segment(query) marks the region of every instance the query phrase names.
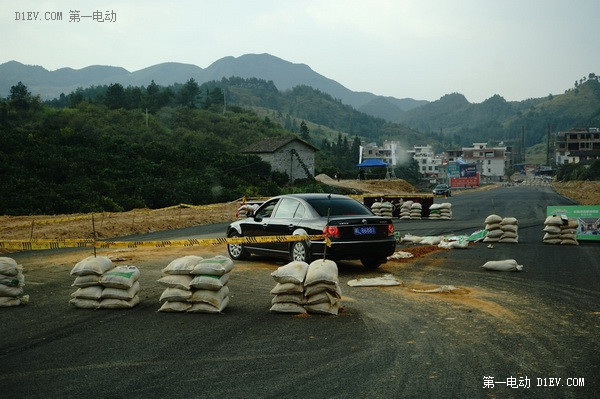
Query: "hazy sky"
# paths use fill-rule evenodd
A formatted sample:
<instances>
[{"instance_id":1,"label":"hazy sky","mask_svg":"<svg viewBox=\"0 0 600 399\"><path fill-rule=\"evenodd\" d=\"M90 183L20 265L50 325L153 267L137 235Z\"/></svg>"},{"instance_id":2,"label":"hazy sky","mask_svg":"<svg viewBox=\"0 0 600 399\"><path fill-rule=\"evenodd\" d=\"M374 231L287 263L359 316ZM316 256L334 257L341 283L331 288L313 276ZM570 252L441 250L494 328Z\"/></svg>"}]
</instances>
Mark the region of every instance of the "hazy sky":
<instances>
[{"instance_id":1,"label":"hazy sky","mask_svg":"<svg viewBox=\"0 0 600 399\"><path fill-rule=\"evenodd\" d=\"M337 81L353 91L367 91L380 95L433 101L448 93L460 92L471 102L478 103L498 93L509 101L562 93L573 86L575 81L591 73L600 74L600 0L197 0L81 1L0 0L0 64L12 60L53 70L63 67L78 69L91 65L113 65L134 71L163 62L189 63L204 68L222 57L256 53L268 53L294 63L305 63L318 73ZM101 22L90 17L96 10L117 20ZM27 20L28 12L38 12L36 20ZM62 13L62 20L45 20L59 15L51 12ZM76 15L80 15L80 22L69 20Z\"/></svg>"}]
</instances>

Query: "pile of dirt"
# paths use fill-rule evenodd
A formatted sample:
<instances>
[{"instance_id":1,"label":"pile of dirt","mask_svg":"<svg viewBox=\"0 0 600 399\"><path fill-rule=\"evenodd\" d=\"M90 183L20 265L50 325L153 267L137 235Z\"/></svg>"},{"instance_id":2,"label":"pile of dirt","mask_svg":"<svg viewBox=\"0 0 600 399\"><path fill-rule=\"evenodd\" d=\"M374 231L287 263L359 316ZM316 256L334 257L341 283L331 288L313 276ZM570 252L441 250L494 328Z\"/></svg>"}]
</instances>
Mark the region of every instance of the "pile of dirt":
<instances>
[{"instance_id":1,"label":"pile of dirt","mask_svg":"<svg viewBox=\"0 0 600 399\"><path fill-rule=\"evenodd\" d=\"M567 197L577 202L581 205L600 205L600 181L570 181L568 182L553 182L552 184L555 190L562 195Z\"/></svg>"},{"instance_id":2,"label":"pile of dirt","mask_svg":"<svg viewBox=\"0 0 600 399\"><path fill-rule=\"evenodd\" d=\"M370 180L344 179L337 180L332 178L325 174L321 174L314 177L316 180L324 184L341 187L353 190L357 193L372 194L376 194L399 195L407 193L415 193L418 191L414 186L402 179L374 179Z\"/></svg>"}]
</instances>

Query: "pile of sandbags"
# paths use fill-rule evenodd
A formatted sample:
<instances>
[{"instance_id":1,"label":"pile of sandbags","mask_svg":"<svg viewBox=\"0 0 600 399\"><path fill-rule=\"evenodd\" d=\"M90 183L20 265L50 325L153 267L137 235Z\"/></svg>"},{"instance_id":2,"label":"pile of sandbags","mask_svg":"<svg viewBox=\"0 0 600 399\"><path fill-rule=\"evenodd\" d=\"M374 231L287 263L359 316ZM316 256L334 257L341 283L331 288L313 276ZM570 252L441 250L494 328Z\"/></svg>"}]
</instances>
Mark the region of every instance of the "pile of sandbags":
<instances>
[{"instance_id":1,"label":"pile of sandbags","mask_svg":"<svg viewBox=\"0 0 600 399\"><path fill-rule=\"evenodd\" d=\"M70 304L78 308L95 309L101 308L110 309L129 309L140 303L139 295L140 287L139 281L140 273L136 266L122 265L115 267L109 257L100 257L90 256L76 264L70 273L75 279L72 285L78 289L71 294Z\"/></svg>"},{"instance_id":2,"label":"pile of sandbags","mask_svg":"<svg viewBox=\"0 0 600 399\"><path fill-rule=\"evenodd\" d=\"M490 214L485 220L485 225L486 235L482 242L485 242L518 243L518 220L513 217L504 217L494 214Z\"/></svg>"},{"instance_id":3,"label":"pile of sandbags","mask_svg":"<svg viewBox=\"0 0 600 399\"><path fill-rule=\"evenodd\" d=\"M577 234L577 230L578 224L576 220L570 219L556 215L551 215L545 219L543 232L545 232L543 239L543 243L550 244L573 245L578 245Z\"/></svg>"},{"instance_id":4,"label":"pile of sandbags","mask_svg":"<svg viewBox=\"0 0 600 399\"><path fill-rule=\"evenodd\" d=\"M17 306L28 302L29 296L27 295L23 295L23 287L25 284L25 280L22 266L17 264L14 259L7 257L0 257L0 307L8 307Z\"/></svg>"},{"instance_id":5,"label":"pile of sandbags","mask_svg":"<svg viewBox=\"0 0 600 399\"><path fill-rule=\"evenodd\" d=\"M276 280L276 286L270 291L274 296L270 310L279 313L305 313L330 314L337 315L339 311L341 294L338 278L338 271L336 263L330 260L314 260L310 265L304 262L294 261L280 267L270 275Z\"/></svg>"},{"instance_id":6,"label":"pile of sandbags","mask_svg":"<svg viewBox=\"0 0 600 399\"><path fill-rule=\"evenodd\" d=\"M432 204L429 208L429 219L436 220L448 220L452 219L451 203L445 202L447 203L436 204Z\"/></svg>"},{"instance_id":7,"label":"pile of sandbags","mask_svg":"<svg viewBox=\"0 0 600 399\"><path fill-rule=\"evenodd\" d=\"M394 206L391 202L387 201L383 202L374 202L371 207L371 209L375 215L391 218L393 217L393 214Z\"/></svg>"},{"instance_id":8,"label":"pile of sandbags","mask_svg":"<svg viewBox=\"0 0 600 399\"><path fill-rule=\"evenodd\" d=\"M413 202L410 208L410 219L413 220L417 220L421 219L422 215L422 205L418 202Z\"/></svg>"},{"instance_id":9,"label":"pile of sandbags","mask_svg":"<svg viewBox=\"0 0 600 399\"><path fill-rule=\"evenodd\" d=\"M505 243L518 243L518 220L513 217L504 217L500 222L500 226L502 233L498 242Z\"/></svg>"},{"instance_id":10,"label":"pile of sandbags","mask_svg":"<svg viewBox=\"0 0 600 399\"><path fill-rule=\"evenodd\" d=\"M270 309L272 312L285 313L306 313L304 291L304 282L309 265L305 262L297 261L293 261L280 267L271 274L276 283L275 287L269 292L274 295L272 301L272 305Z\"/></svg>"},{"instance_id":11,"label":"pile of sandbags","mask_svg":"<svg viewBox=\"0 0 600 399\"><path fill-rule=\"evenodd\" d=\"M401 220L406 220L411 219L411 208L414 202L412 201L406 201L401 205L399 215Z\"/></svg>"},{"instance_id":12,"label":"pile of sandbags","mask_svg":"<svg viewBox=\"0 0 600 399\"><path fill-rule=\"evenodd\" d=\"M164 275L157 282L166 287L159 300L162 304L158 311L163 312L215 313L220 313L229 305L229 289L228 284L230 273L233 268L233 261L226 257L219 255L212 258L205 259L199 256L189 255L172 260L162 271Z\"/></svg>"}]
</instances>

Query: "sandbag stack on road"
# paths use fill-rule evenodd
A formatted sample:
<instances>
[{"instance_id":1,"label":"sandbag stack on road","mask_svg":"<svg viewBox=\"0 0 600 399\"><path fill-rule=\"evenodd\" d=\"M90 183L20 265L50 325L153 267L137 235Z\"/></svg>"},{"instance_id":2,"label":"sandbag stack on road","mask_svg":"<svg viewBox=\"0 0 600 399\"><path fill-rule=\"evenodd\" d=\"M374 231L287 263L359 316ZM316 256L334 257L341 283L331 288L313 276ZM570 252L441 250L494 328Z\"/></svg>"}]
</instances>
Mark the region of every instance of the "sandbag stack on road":
<instances>
[{"instance_id":1,"label":"sandbag stack on road","mask_svg":"<svg viewBox=\"0 0 600 399\"><path fill-rule=\"evenodd\" d=\"M157 281L166 288L159 299L162 304L158 311L163 312L215 313L220 313L229 305L229 291L228 284L230 272L233 268L233 260L219 255L212 258L204 259L200 256L188 255L174 260L161 271L165 274Z\"/></svg>"},{"instance_id":2,"label":"sandbag stack on road","mask_svg":"<svg viewBox=\"0 0 600 399\"><path fill-rule=\"evenodd\" d=\"M448 220L452 219L451 203L446 202L441 204L432 204L429 208L429 219L436 220Z\"/></svg>"},{"instance_id":3,"label":"sandbag stack on road","mask_svg":"<svg viewBox=\"0 0 600 399\"><path fill-rule=\"evenodd\" d=\"M135 266L127 265L120 265L104 273L99 280L99 284L103 287L101 295L100 308L107 309L129 309L139 304L140 300L139 295L140 289L140 285L139 281L140 273L139 269Z\"/></svg>"},{"instance_id":4,"label":"sandbag stack on road","mask_svg":"<svg viewBox=\"0 0 600 399\"><path fill-rule=\"evenodd\" d=\"M410 219L413 220L417 220L421 219L422 215L422 206L421 204L417 202L413 202L410 208Z\"/></svg>"},{"instance_id":5,"label":"sandbag stack on road","mask_svg":"<svg viewBox=\"0 0 600 399\"><path fill-rule=\"evenodd\" d=\"M300 314L305 313L330 314L337 315L339 311L341 292L339 285L337 264L333 261L320 259L312 262L310 265L305 262L294 261L280 267L271 274L277 284L271 291L274 296L270 310L279 313L295 313Z\"/></svg>"},{"instance_id":6,"label":"sandbag stack on road","mask_svg":"<svg viewBox=\"0 0 600 399\"><path fill-rule=\"evenodd\" d=\"M374 202L371 207L371 209L375 215L391 218L393 217L393 215L394 205L390 202L387 201L383 202Z\"/></svg>"},{"instance_id":7,"label":"sandbag stack on road","mask_svg":"<svg viewBox=\"0 0 600 399\"><path fill-rule=\"evenodd\" d=\"M504 217L500 223L500 227L502 231L502 235L500 237L499 242L504 243L518 243L518 220L513 217Z\"/></svg>"},{"instance_id":8,"label":"sandbag stack on road","mask_svg":"<svg viewBox=\"0 0 600 399\"><path fill-rule=\"evenodd\" d=\"M307 312L304 306L305 302L304 291L304 282L309 265L305 262L293 261L280 267L271 274L276 283L275 287L269 292L274 295L272 301L272 305L270 311L278 313L291 313L302 314Z\"/></svg>"},{"instance_id":9,"label":"sandbag stack on road","mask_svg":"<svg viewBox=\"0 0 600 399\"><path fill-rule=\"evenodd\" d=\"M23 287L25 284L25 279L22 266L17 264L14 259L7 257L0 257L0 307L7 307L18 306L28 302L29 296L27 295L23 295Z\"/></svg>"},{"instance_id":10,"label":"sandbag stack on road","mask_svg":"<svg viewBox=\"0 0 600 399\"><path fill-rule=\"evenodd\" d=\"M411 217L411 206L413 205L413 201L405 201L401 206L399 215L401 220L409 220Z\"/></svg>"},{"instance_id":11,"label":"sandbag stack on road","mask_svg":"<svg viewBox=\"0 0 600 399\"><path fill-rule=\"evenodd\" d=\"M577 232L578 222L572 219L564 219L557 215L553 215L546 218L544 224L544 232L543 243L548 244L575 245L579 245L577 238Z\"/></svg>"},{"instance_id":12,"label":"sandbag stack on road","mask_svg":"<svg viewBox=\"0 0 600 399\"><path fill-rule=\"evenodd\" d=\"M304 283L304 294L306 298L306 302L305 309L310 313L337 315L340 307L341 291L338 278L338 269L336 263L330 260L320 259L314 261L309 265Z\"/></svg>"}]
</instances>

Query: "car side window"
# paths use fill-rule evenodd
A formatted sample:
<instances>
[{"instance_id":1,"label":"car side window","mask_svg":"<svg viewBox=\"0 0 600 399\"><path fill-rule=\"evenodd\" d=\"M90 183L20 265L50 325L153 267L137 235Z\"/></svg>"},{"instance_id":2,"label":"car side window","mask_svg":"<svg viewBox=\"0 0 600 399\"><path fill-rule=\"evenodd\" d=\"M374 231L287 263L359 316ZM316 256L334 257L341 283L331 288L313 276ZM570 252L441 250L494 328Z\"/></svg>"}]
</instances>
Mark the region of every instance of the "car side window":
<instances>
[{"instance_id":1,"label":"car side window","mask_svg":"<svg viewBox=\"0 0 600 399\"><path fill-rule=\"evenodd\" d=\"M277 210L273 216L275 218L293 218L300 204L299 202L293 199L285 198L281 200Z\"/></svg>"},{"instance_id":2,"label":"car side window","mask_svg":"<svg viewBox=\"0 0 600 399\"><path fill-rule=\"evenodd\" d=\"M276 205L277 205L278 200L274 200L274 201L269 202L264 205L259 209L255 215L255 218L259 219L270 218Z\"/></svg>"},{"instance_id":3,"label":"car side window","mask_svg":"<svg viewBox=\"0 0 600 399\"><path fill-rule=\"evenodd\" d=\"M295 213L293 217L295 218L293 219L299 219L303 218L305 213L305 209L304 205L300 204L299 204L298 208L297 208Z\"/></svg>"}]
</instances>

